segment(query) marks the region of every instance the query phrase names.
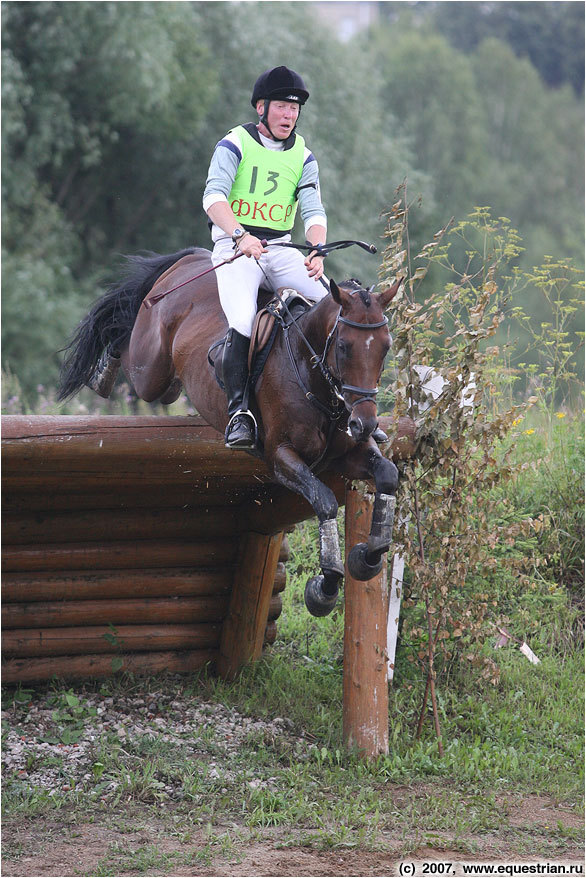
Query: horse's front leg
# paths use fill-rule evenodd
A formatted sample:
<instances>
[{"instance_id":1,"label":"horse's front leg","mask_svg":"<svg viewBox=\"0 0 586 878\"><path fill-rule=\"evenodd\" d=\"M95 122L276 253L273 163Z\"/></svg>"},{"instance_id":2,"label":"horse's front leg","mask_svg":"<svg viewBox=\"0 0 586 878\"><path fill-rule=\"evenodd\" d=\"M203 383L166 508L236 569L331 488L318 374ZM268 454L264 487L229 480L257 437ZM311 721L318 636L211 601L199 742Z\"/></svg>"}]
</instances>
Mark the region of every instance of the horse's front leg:
<instances>
[{"instance_id":1,"label":"horse's front leg","mask_svg":"<svg viewBox=\"0 0 586 878\"><path fill-rule=\"evenodd\" d=\"M344 574L344 567L341 555L336 517L338 509L338 504L334 493L315 476L291 446L280 446L275 453L272 464L275 477L283 485L304 497L314 510L318 518L319 524L320 552L320 566L322 573L309 579L305 591L305 603L310 613L315 616L324 616L329 614L336 604L340 582Z\"/></svg>"},{"instance_id":2,"label":"horse's front leg","mask_svg":"<svg viewBox=\"0 0 586 878\"><path fill-rule=\"evenodd\" d=\"M375 479L375 496L371 527L367 543L360 543L353 547L348 556L348 568L352 577L360 581L366 581L379 574L383 564L383 557L390 548L392 537L398 480L398 471L394 463L383 456L373 442L359 446L347 455L339 468L345 476L354 479Z\"/></svg>"}]
</instances>

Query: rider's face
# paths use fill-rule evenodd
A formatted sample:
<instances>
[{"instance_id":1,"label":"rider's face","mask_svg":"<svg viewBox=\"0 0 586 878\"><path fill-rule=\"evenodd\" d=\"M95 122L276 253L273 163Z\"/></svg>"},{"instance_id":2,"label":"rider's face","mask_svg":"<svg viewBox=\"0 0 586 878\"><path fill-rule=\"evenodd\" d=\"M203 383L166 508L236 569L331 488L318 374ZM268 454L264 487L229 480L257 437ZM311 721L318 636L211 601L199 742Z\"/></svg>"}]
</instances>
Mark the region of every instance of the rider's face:
<instances>
[{"instance_id":1,"label":"rider's face","mask_svg":"<svg viewBox=\"0 0 586 878\"><path fill-rule=\"evenodd\" d=\"M268 119L269 128L278 139L286 139L293 131L299 115L299 106L296 102L271 100L269 104Z\"/></svg>"}]
</instances>

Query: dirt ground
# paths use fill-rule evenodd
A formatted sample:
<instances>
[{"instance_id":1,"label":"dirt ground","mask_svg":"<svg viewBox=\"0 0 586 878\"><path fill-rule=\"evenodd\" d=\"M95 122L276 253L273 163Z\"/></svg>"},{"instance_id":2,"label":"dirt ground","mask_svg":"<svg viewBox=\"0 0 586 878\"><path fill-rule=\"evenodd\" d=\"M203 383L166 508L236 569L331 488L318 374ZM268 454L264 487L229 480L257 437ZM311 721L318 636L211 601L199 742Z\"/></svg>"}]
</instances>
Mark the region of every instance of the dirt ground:
<instances>
[{"instance_id":1,"label":"dirt ground","mask_svg":"<svg viewBox=\"0 0 586 878\"><path fill-rule=\"evenodd\" d=\"M300 825L284 822L283 811L263 812L263 822L251 822L252 808L245 815L224 798L233 782L243 798L251 787L269 797L280 781L262 769L247 781L247 759L254 761L257 746L269 748L276 767L282 755L294 754L299 771L308 763L316 746L284 717L249 717L226 705L181 694L172 688L147 692L89 693L38 692L33 699L8 699L2 710L3 732L2 760L6 817L2 824L2 876L278 876L386 876L399 874L400 862L437 861L456 864L450 872L429 869L429 874L461 874L461 862L539 862L583 864L583 821L574 806L548 797L511 792L498 795L488 803L492 819L475 820L471 795L469 818L466 796L446 780L440 785L420 780L405 784L380 783L376 788L389 822L380 823L380 815L347 833L338 816L329 823L323 807L313 827L309 803ZM162 769L156 788L146 769L151 745L181 770ZM448 802L453 791L460 806L444 823L429 804ZM35 811L35 798L27 799L27 789L55 797L52 811L42 799L41 810ZM184 773L196 764L201 788L190 788ZM123 787L124 777L140 764L133 789ZM197 790L205 794L205 810L198 805ZM322 806L329 790L320 790ZM106 777L93 772L100 765Z\"/></svg>"},{"instance_id":2,"label":"dirt ground","mask_svg":"<svg viewBox=\"0 0 586 878\"><path fill-rule=\"evenodd\" d=\"M186 834L173 833L168 821L158 823L147 815L134 814L128 822L129 831L124 831L122 815L112 815L101 823L90 823L72 826L64 821L11 819L3 824L3 849L10 852L2 862L3 876L149 875L192 876L364 876L397 875L400 862L435 861L454 863L452 874L462 874L460 864L464 862L520 863L539 862L584 865L584 848L570 841L565 851L553 850L548 856L547 831L550 827L582 830L582 819L574 813L543 797L534 796L515 803L508 822L509 828L496 833L456 840L453 850L447 838L437 847L417 846L417 839L407 839L399 833L381 833L374 850L354 849L316 850L304 845L292 846L289 827L287 847L282 844L283 828L263 829L256 832L233 823L214 826L215 839L224 832L231 836L230 849L223 851L217 841L211 845L209 831L199 828ZM528 832L526 853L521 852L516 829ZM539 853L530 843L529 836L540 837Z\"/></svg>"}]
</instances>

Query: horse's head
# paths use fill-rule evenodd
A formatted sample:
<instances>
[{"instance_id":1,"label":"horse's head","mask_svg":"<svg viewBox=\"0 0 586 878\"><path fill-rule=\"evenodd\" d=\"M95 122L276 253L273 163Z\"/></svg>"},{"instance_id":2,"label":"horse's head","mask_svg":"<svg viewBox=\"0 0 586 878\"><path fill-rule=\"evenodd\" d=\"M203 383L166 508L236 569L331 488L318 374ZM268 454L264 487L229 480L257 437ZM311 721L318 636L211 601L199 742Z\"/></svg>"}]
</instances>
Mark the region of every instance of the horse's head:
<instances>
[{"instance_id":1,"label":"horse's head","mask_svg":"<svg viewBox=\"0 0 586 878\"><path fill-rule=\"evenodd\" d=\"M340 308L331 336L332 345L327 359L332 372L340 383L343 398L350 415L348 423L349 433L356 442L366 441L376 428L378 422L376 403L376 395L386 355L390 346L389 323L383 311L399 289L401 279L381 293L375 293L362 287L360 283L352 279L339 285L330 280L331 295Z\"/></svg>"}]
</instances>

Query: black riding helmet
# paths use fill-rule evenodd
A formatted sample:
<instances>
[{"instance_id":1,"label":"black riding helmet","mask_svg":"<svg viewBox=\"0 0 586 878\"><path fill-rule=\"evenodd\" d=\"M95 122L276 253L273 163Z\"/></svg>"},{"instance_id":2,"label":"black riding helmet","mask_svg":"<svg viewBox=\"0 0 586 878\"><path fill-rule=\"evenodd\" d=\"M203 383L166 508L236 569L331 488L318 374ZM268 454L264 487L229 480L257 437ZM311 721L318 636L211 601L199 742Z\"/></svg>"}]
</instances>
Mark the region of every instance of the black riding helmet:
<instances>
[{"instance_id":1,"label":"black riding helmet","mask_svg":"<svg viewBox=\"0 0 586 878\"><path fill-rule=\"evenodd\" d=\"M272 136L267 119L269 104L271 100L283 100L296 102L301 106L308 100L309 94L300 75L285 66L279 66L266 71L258 77L253 89L251 103L254 108L259 100L265 100L263 116L260 121L267 127Z\"/></svg>"}]
</instances>

